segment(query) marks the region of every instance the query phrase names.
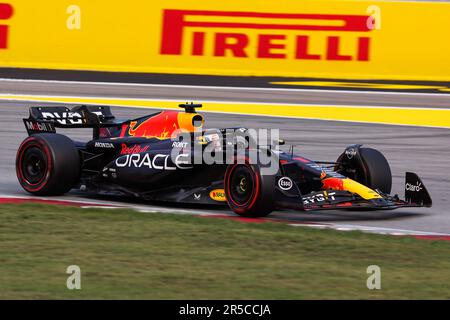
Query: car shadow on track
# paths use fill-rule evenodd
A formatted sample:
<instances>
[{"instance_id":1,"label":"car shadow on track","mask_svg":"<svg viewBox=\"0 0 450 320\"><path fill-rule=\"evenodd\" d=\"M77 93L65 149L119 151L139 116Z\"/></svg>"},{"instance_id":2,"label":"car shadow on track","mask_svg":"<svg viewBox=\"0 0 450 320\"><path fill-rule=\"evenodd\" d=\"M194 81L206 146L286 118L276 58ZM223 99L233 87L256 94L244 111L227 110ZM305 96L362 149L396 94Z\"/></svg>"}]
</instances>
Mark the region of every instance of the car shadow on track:
<instances>
[{"instance_id":1,"label":"car shadow on track","mask_svg":"<svg viewBox=\"0 0 450 320\"><path fill-rule=\"evenodd\" d=\"M361 211L351 210L308 211L310 212L294 211L275 211L266 217L272 220L291 222L305 223L310 222L314 223L321 222L365 221L402 219L418 217L425 215L419 212L407 211L401 210L387 210L381 211L370 210ZM221 206L215 205L175 203L150 201L136 198L120 196L102 195L95 194L91 195L81 194L85 198L115 202L129 205L150 206L155 210L159 207L165 210L173 208L175 213L177 209L190 210L194 209L193 214L212 214L227 215L233 217L237 216L225 205Z\"/></svg>"},{"instance_id":2,"label":"car shadow on track","mask_svg":"<svg viewBox=\"0 0 450 320\"><path fill-rule=\"evenodd\" d=\"M388 210L386 211L326 211L295 212L291 211L287 212L279 211L272 213L270 217L278 220L304 222L326 222L359 221L388 220L403 219L423 216L425 214L408 211L394 211Z\"/></svg>"}]
</instances>

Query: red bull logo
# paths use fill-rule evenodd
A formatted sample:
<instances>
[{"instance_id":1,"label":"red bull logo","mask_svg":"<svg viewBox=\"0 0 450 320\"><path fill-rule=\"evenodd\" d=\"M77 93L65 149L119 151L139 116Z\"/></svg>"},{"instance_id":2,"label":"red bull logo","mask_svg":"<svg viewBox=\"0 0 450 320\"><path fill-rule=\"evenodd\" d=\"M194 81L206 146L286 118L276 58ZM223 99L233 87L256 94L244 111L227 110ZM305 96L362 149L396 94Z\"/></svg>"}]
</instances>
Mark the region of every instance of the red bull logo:
<instances>
[{"instance_id":1,"label":"red bull logo","mask_svg":"<svg viewBox=\"0 0 450 320\"><path fill-rule=\"evenodd\" d=\"M192 132L199 127L194 127L194 117L201 117L201 123L203 123L203 118L199 115L195 113L187 113L175 111L163 111L159 113L142 120L131 121L129 125L124 125L122 128L121 137L128 136L142 137L162 139L170 139L177 133L180 131L188 132Z\"/></svg>"},{"instance_id":2,"label":"red bull logo","mask_svg":"<svg viewBox=\"0 0 450 320\"><path fill-rule=\"evenodd\" d=\"M147 151L149 147L148 145L143 147L139 145L129 146L125 145L127 144L122 144L121 147L121 151L120 153L121 155L132 154L142 153Z\"/></svg>"},{"instance_id":3,"label":"red bull logo","mask_svg":"<svg viewBox=\"0 0 450 320\"><path fill-rule=\"evenodd\" d=\"M2 20L7 20L11 18L13 14L13 8L10 4L4 3L0 3L0 49L7 49L8 47L8 33L9 29L8 25L1 24Z\"/></svg>"},{"instance_id":4,"label":"red bull logo","mask_svg":"<svg viewBox=\"0 0 450 320\"><path fill-rule=\"evenodd\" d=\"M157 115L149 118L145 120L140 123L137 121L131 121L128 130L128 136L147 137L154 137L162 139L170 138L171 133L178 129L179 129L177 115L178 117L178 112L163 111Z\"/></svg>"},{"instance_id":5,"label":"red bull logo","mask_svg":"<svg viewBox=\"0 0 450 320\"><path fill-rule=\"evenodd\" d=\"M307 14L244 12L181 10L165 9L163 15L163 24L160 54L165 55L176 55L189 54L193 56L203 56L247 58L292 59L302 60L369 61L370 37L362 35L372 30L368 22L371 17L365 15ZM324 52L310 52L310 43L314 36L300 33L304 31L323 31L319 35L325 48ZM340 32L355 32L354 43L347 44L346 54L341 53L341 41ZM190 39L190 52L182 53L186 38ZM251 36L243 30L257 30L257 37ZM327 35L323 39L323 32L334 32ZM187 31L188 27L193 30L190 35ZM222 28L225 32L218 32ZM281 35L279 30L285 31ZM295 34L288 32L292 30Z\"/></svg>"}]
</instances>

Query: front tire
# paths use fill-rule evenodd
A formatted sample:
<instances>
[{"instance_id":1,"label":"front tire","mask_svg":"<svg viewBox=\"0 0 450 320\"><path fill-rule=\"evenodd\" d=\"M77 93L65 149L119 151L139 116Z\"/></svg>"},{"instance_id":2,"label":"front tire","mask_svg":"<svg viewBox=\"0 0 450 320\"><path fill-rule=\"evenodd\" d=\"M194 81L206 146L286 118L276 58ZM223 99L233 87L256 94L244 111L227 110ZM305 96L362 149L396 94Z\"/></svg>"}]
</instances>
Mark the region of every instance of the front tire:
<instances>
[{"instance_id":1,"label":"front tire","mask_svg":"<svg viewBox=\"0 0 450 320\"><path fill-rule=\"evenodd\" d=\"M339 157L337 161L339 168L335 168L340 173L374 190L377 189L386 194L390 194L392 186L392 176L390 167L388 161L380 151L370 148L359 148L359 156L353 156L349 159L345 152Z\"/></svg>"},{"instance_id":2,"label":"front tire","mask_svg":"<svg viewBox=\"0 0 450 320\"><path fill-rule=\"evenodd\" d=\"M80 160L78 151L71 139L63 135L43 133L32 135L23 141L18 150L16 158L16 172L19 182L24 189L28 192L35 195L61 195L68 192L75 184L78 180L80 175Z\"/></svg>"},{"instance_id":3,"label":"front tire","mask_svg":"<svg viewBox=\"0 0 450 320\"><path fill-rule=\"evenodd\" d=\"M268 174L262 176L260 166L255 164L249 164L246 160L246 163L240 164L237 163L228 165L225 175L224 185L226 198L229 206L236 214L247 217L261 217L266 216L274 210L275 175Z\"/></svg>"}]
</instances>

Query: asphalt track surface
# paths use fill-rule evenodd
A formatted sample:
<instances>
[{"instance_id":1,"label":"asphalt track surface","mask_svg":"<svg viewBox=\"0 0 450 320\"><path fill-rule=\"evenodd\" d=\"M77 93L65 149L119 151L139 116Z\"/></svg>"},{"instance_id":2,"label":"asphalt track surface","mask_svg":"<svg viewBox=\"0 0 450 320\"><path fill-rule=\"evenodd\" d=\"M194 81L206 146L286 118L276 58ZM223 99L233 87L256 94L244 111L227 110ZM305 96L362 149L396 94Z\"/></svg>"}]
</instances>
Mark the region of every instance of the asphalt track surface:
<instances>
[{"instance_id":1,"label":"asphalt track surface","mask_svg":"<svg viewBox=\"0 0 450 320\"><path fill-rule=\"evenodd\" d=\"M203 86L242 87L279 88L288 88L319 89L348 90L349 86L354 91L387 91L396 92L400 91L445 94L450 93L450 81L420 81L361 79L328 79L297 77L231 76L194 75L184 74L139 73L135 72L112 72L69 70L34 69L24 68L0 68L0 78L17 79L65 80L89 82L128 83L180 85Z\"/></svg>"},{"instance_id":2,"label":"asphalt track surface","mask_svg":"<svg viewBox=\"0 0 450 320\"><path fill-rule=\"evenodd\" d=\"M320 211L307 213L287 211L274 212L271 216L279 219L303 222L320 222L444 233L450 233L450 171L450 130L446 129L315 120L291 119L209 113L205 115L207 127L225 127L239 125L252 128L279 128L281 136L290 144L298 145L295 151L311 159L334 161L348 144L359 143L376 148L383 152L390 163L393 174L393 193L398 193L403 197L404 177L405 170L418 173L427 187L433 199L433 208L402 209L391 211L361 212L337 211ZM133 98L194 100L199 102L208 100L305 103L328 104L340 104L411 107L450 107L450 99L449 95L375 93L359 92L354 93L346 92L296 90L251 90L187 87L155 86L92 84L47 83L8 81L0 81L0 93L38 94L42 95L107 96ZM0 154L0 194L15 195L26 195L19 185L15 175L15 154L20 143L27 135L21 119L28 115L28 107L34 103L15 101L0 101L0 143L2 150ZM144 204L151 208L162 211L207 212L233 215L228 209L170 207L152 204ZM146 109L113 107L113 113L120 118L134 117L154 112ZM72 130L63 131L75 139L89 139L90 130ZM80 195L71 193L61 199L79 199Z\"/></svg>"},{"instance_id":3,"label":"asphalt track surface","mask_svg":"<svg viewBox=\"0 0 450 320\"><path fill-rule=\"evenodd\" d=\"M341 90L309 89L277 88L249 87L227 87L213 85L204 86L169 84L143 84L120 83L59 81L4 79L0 79L0 94L29 95L74 96L146 99L154 99L204 102L211 101L236 102L248 102L292 104L332 105L365 106L412 107L423 108L450 108L450 94L431 94L401 92L397 93L389 92L372 92Z\"/></svg>"}]
</instances>

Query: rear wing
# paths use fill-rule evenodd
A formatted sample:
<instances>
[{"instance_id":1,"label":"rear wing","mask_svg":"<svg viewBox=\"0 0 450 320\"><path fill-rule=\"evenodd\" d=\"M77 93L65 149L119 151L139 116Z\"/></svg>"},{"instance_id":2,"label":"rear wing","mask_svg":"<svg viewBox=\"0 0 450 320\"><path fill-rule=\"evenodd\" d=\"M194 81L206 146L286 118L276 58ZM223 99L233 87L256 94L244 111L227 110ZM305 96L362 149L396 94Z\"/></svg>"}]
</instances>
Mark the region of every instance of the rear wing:
<instances>
[{"instance_id":1,"label":"rear wing","mask_svg":"<svg viewBox=\"0 0 450 320\"><path fill-rule=\"evenodd\" d=\"M30 107L30 114L28 118L23 119L27 131L29 135L37 133L54 133L56 132L55 128L94 128L94 139L98 134L100 127L106 127L117 126L118 124L114 122L115 117L111 113L109 106L90 106L82 105L80 106L76 106L71 109L61 106L35 107Z\"/></svg>"}]
</instances>

